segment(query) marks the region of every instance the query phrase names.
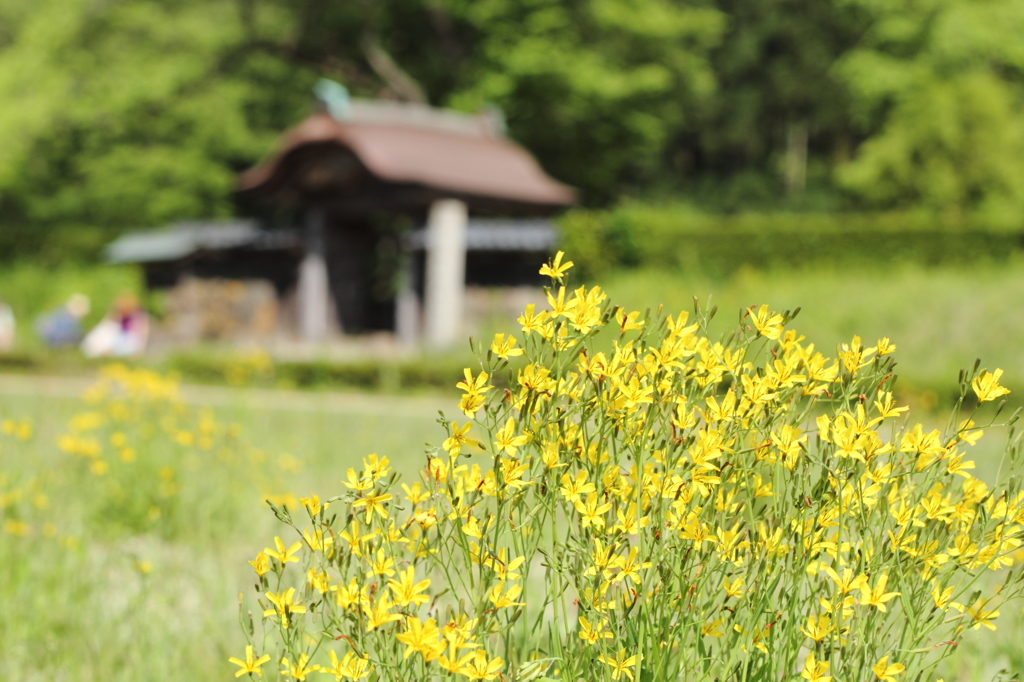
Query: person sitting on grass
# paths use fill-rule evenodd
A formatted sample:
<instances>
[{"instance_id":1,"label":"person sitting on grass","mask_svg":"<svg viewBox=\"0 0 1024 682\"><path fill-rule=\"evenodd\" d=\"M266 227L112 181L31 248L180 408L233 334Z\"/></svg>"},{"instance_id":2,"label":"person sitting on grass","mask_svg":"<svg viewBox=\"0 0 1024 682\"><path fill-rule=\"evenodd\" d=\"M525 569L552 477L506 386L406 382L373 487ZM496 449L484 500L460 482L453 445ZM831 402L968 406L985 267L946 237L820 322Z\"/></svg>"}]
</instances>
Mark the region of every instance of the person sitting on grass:
<instances>
[{"instance_id":1,"label":"person sitting on grass","mask_svg":"<svg viewBox=\"0 0 1024 682\"><path fill-rule=\"evenodd\" d=\"M82 293L74 293L62 307L43 314L36 319L35 328L47 347L51 348L72 347L78 344L82 338L82 320L88 313L90 309L90 299Z\"/></svg>"},{"instance_id":2,"label":"person sitting on grass","mask_svg":"<svg viewBox=\"0 0 1024 682\"><path fill-rule=\"evenodd\" d=\"M16 327L15 317L12 310L8 304L0 299L0 353L8 353L12 348L14 343Z\"/></svg>"},{"instance_id":3,"label":"person sitting on grass","mask_svg":"<svg viewBox=\"0 0 1024 682\"><path fill-rule=\"evenodd\" d=\"M145 348L148 337L148 317L137 297L131 294L121 294L116 300L112 310L97 326L92 329L82 342L81 347L83 353L90 358L107 356L116 357L131 357L141 355Z\"/></svg>"}]
</instances>

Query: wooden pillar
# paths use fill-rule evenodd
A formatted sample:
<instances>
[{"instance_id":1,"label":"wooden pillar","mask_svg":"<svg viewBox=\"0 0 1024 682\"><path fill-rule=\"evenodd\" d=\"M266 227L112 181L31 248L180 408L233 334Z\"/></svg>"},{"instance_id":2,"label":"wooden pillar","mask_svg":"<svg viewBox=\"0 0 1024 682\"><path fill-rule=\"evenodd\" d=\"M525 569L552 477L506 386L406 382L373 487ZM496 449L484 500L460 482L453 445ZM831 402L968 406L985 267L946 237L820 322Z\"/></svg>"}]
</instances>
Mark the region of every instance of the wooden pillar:
<instances>
[{"instance_id":1,"label":"wooden pillar","mask_svg":"<svg viewBox=\"0 0 1024 682\"><path fill-rule=\"evenodd\" d=\"M462 336L465 279L466 235L468 213L466 204L458 199L442 199L434 202L430 209L427 228L427 251L425 279L425 334L427 345L436 348L449 347Z\"/></svg>"},{"instance_id":2,"label":"wooden pillar","mask_svg":"<svg viewBox=\"0 0 1024 682\"><path fill-rule=\"evenodd\" d=\"M310 342L320 342L326 339L331 316L330 305L331 301L325 255L325 246L324 231L325 215L323 209L313 208L307 212L305 231L305 255L300 265L298 287L299 329L302 340Z\"/></svg>"}]
</instances>

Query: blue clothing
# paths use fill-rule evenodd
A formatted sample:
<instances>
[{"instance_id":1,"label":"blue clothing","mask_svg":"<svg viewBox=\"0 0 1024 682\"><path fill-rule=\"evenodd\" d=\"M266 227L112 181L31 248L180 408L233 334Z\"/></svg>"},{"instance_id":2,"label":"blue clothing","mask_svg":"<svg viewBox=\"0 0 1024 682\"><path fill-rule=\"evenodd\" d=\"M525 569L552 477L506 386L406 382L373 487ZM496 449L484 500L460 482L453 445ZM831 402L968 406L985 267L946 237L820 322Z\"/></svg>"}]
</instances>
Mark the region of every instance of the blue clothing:
<instances>
[{"instance_id":1,"label":"blue clothing","mask_svg":"<svg viewBox=\"0 0 1024 682\"><path fill-rule=\"evenodd\" d=\"M82 329L79 319L73 315L65 308L61 308L40 316L36 321L36 329L40 336L48 347L65 347L77 345L82 337Z\"/></svg>"}]
</instances>

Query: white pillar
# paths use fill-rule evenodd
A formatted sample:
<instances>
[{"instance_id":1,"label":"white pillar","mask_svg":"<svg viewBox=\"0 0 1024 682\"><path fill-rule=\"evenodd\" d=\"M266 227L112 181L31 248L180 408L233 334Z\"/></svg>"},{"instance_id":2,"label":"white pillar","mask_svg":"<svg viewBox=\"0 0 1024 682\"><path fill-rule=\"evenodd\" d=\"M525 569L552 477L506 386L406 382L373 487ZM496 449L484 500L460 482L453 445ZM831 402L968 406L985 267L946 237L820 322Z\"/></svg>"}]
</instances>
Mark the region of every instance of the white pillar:
<instances>
[{"instance_id":1,"label":"white pillar","mask_svg":"<svg viewBox=\"0 0 1024 682\"><path fill-rule=\"evenodd\" d=\"M420 305L417 293L410 288L403 288L397 295L395 301L395 337L401 347L409 349L414 348L417 344L419 335L420 313Z\"/></svg>"},{"instance_id":2,"label":"white pillar","mask_svg":"<svg viewBox=\"0 0 1024 682\"><path fill-rule=\"evenodd\" d=\"M418 343L420 331L420 304L419 297L415 290L415 276L413 262L416 254L406 253L403 258L399 274L398 289L395 300L395 318L394 323L395 337L400 346L407 349L414 348Z\"/></svg>"},{"instance_id":3,"label":"white pillar","mask_svg":"<svg viewBox=\"0 0 1024 682\"><path fill-rule=\"evenodd\" d=\"M331 316L329 308L331 299L325 258L324 229L325 216L322 209L312 209L308 212L305 233L305 255L299 267L298 294L299 322L300 335L304 341L317 342L326 340L329 321Z\"/></svg>"},{"instance_id":4,"label":"white pillar","mask_svg":"<svg viewBox=\"0 0 1024 682\"><path fill-rule=\"evenodd\" d=\"M459 200L445 199L433 202L429 213L427 229L427 251L425 281L425 335L427 343L432 347L441 348L450 346L460 338L462 333L465 279L466 235L468 217L466 204Z\"/></svg>"}]
</instances>

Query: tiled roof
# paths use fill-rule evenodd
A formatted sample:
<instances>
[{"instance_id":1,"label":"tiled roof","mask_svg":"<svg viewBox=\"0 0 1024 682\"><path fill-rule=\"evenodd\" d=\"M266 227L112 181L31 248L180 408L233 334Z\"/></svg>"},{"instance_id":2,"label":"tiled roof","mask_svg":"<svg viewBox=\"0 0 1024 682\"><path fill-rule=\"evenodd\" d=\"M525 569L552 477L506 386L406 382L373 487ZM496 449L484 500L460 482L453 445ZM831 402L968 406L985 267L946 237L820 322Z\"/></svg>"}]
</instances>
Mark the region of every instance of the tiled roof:
<instances>
[{"instance_id":1,"label":"tiled roof","mask_svg":"<svg viewBox=\"0 0 1024 682\"><path fill-rule=\"evenodd\" d=\"M268 161L242 174L239 181L239 191L257 194L302 178L290 178L297 172L289 159L302 149L327 145L336 145L350 150L370 175L382 182L418 186L455 196L474 197L556 208L569 206L576 201L573 189L550 178L527 151L502 135L486 117L475 117L418 105L354 101L348 116L340 121L323 112L312 115L284 136L280 150Z\"/></svg>"},{"instance_id":2,"label":"tiled roof","mask_svg":"<svg viewBox=\"0 0 1024 682\"><path fill-rule=\"evenodd\" d=\"M256 250L270 250L288 248L299 244L295 232L263 230L256 221L236 220L232 221L196 221L180 222L165 228L133 232L123 235L107 246L104 253L110 263L134 263L175 261L201 251L212 251L245 248Z\"/></svg>"}]
</instances>

